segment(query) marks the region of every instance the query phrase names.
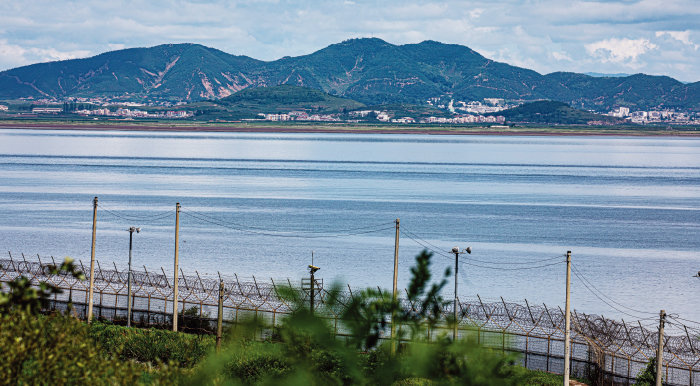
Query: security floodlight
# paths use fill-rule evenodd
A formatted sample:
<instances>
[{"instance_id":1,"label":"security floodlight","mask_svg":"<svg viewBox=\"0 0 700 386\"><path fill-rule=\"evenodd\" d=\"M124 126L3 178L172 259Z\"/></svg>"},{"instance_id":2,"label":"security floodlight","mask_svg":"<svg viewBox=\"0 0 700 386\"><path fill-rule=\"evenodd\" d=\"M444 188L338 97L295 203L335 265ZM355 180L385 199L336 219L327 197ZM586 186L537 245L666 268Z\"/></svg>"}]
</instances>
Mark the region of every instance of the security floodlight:
<instances>
[{"instance_id":1,"label":"security floodlight","mask_svg":"<svg viewBox=\"0 0 700 386\"><path fill-rule=\"evenodd\" d=\"M452 248L452 253L457 253L459 252L459 248L456 246Z\"/></svg>"},{"instance_id":2,"label":"security floodlight","mask_svg":"<svg viewBox=\"0 0 700 386\"><path fill-rule=\"evenodd\" d=\"M471 247L467 247L465 251L469 254L471 254Z\"/></svg>"}]
</instances>

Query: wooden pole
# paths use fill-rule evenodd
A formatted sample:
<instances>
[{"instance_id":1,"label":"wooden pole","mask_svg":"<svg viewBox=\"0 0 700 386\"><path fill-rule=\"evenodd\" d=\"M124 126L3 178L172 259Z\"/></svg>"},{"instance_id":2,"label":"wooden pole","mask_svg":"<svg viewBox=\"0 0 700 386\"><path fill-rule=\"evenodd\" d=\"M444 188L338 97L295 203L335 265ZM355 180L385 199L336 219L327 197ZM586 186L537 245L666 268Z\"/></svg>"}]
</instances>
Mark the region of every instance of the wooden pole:
<instances>
[{"instance_id":1,"label":"wooden pole","mask_svg":"<svg viewBox=\"0 0 700 386\"><path fill-rule=\"evenodd\" d=\"M571 269L571 251L567 251L566 256L566 289L565 312L565 321L564 362L564 375L563 386L569 386L570 382L570 291Z\"/></svg>"},{"instance_id":2,"label":"wooden pole","mask_svg":"<svg viewBox=\"0 0 700 386\"><path fill-rule=\"evenodd\" d=\"M458 290L458 263L459 249L456 247L452 250L455 255L455 268L454 291L454 303L453 314L454 318L453 337L453 342L457 342L458 328L458 294L457 296Z\"/></svg>"},{"instance_id":3,"label":"wooden pole","mask_svg":"<svg viewBox=\"0 0 700 386\"><path fill-rule=\"evenodd\" d=\"M219 291L218 307L217 324L216 347L217 352L220 352L222 333L223 311L224 288L224 284L223 280L220 280Z\"/></svg>"},{"instance_id":4,"label":"wooden pole","mask_svg":"<svg viewBox=\"0 0 700 386\"><path fill-rule=\"evenodd\" d=\"M394 303L398 302L397 301L397 293L398 266L399 244L399 234L400 220L398 217L395 222L395 238L394 261L393 283L393 287L392 298ZM395 318L396 314L395 310L392 310L391 329L391 353L393 356L396 352L396 327Z\"/></svg>"},{"instance_id":5,"label":"wooden pole","mask_svg":"<svg viewBox=\"0 0 700 386\"><path fill-rule=\"evenodd\" d=\"M310 311L313 316L314 310L315 295L314 276L314 271L312 267L310 275L311 286L310 291Z\"/></svg>"},{"instance_id":6,"label":"wooden pole","mask_svg":"<svg viewBox=\"0 0 700 386\"><path fill-rule=\"evenodd\" d=\"M178 331L178 279L179 257L179 216L181 207L179 203L176 203L175 235L174 258L174 271L173 294L173 331Z\"/></svg>"},{"instance_id":7,"label":"wooden pole","mask_svg":"<svg viewBox=\"0 0 700 386\"><path fill-rule=\"evenodd\" d=\"M660 313L659 336L658 340L656 362L657 360L656 369L656 386L662 386L663 356L663 345L664 327L666 315L665 311L661 309Z\"/></svg>"},{"instance_id":8,"label":"wooden pole","mask_svg":"<svg viewBox=\"0 0 700 386\"><path fill-rule=\"evenodd\" d=\"M96 217L97 211L98 197L94 197L93 204L93 219L92 234L91 257L89 283L88 308L88 312L87 319L88 323L91 323L93 314L93 305L94 283L94 275L95 255L96 233Z\"/></svg>"},{"instance_id":9,"label":"wooden pole","mask_svg":"<svg viewBox=\"0 0 700 386\"><path fill-rule=\"evenodd\" d=\"M127 327L131 327L132 307L132 268L131 270L132 256L133 234L135 228L131 227L129 230L130 235L129 242L129 250L128 273L128 281L127 285L128 289L127 300Z\"/></svg>"}]
</instances>

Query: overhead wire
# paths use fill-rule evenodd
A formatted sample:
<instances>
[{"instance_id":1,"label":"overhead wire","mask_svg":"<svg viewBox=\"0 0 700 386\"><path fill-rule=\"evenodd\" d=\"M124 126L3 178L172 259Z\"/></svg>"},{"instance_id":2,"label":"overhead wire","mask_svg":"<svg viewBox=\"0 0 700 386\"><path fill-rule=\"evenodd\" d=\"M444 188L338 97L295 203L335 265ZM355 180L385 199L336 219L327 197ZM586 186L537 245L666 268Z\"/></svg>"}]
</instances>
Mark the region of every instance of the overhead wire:
<instances>
[{"instance_id":1,"label":"overhead wire","mask_svg":"<svg viewBox=\"0 0 700 386\"><path fill-rule=\"evenodd\" d=\"M556 265L560 265L564 263L564 261L560 261L552 263L535 266L517 267L508 268L487 266L471 263L467 260L468 261L459 261L463 264L480 268L497 270L502 271L515 271L535 269L543 268Z\"/></svg>"},{"instance_id":2,"label":"overhead wire","mask_svg":"<svg viewBox=\"0 0 700 386\"><path fill-rule=\"evenodd\" d=\"M284 233L280 232L261 231L253 229L247 229L229 224L215 219L203 217L188 211L182 211L183 215L196 219L203 222L249 234L253 234L273 237L296 238L304 238L308 239L341 237L359 235L383 231L393 229L392 227L363 228L365 229L354 232L321 234L317 233L313 234L297 234L289 232Z\"/></svg>"},{"instance_id":3,"label":"overhead wire","mask_svg":"<svg viewBox=\"0 0 700 386\"><path fill-rule=\"evenodd\" d=\"M557 256L543 259L523 261L507 262L506 261L500 262L489 261L476 259L470 256L466 256L465 259L470 262L474 262L483 264L498 265L527 265L545 263L555 260L562 259L565 255L559 255ZM431 246L430 250L441 255L452 258L451 252L442 252L439 247L422 238L413 232L402 228L401 232L403 234L424 247ZM559 262L555 263L538 265L527 269L546 267L546 266L558 264ZM470 263L471 265L484 268L499 269L496 267L486 267L478 265L479 264ZM506 270L517 270L518 268L503 269Z\"/></svg>"},{"instance_id":4,"label":"overhead wire","mask_svg":"<svg viewBox=\"0 0 700 386\"><path fill-rule=\"evenodd\" d=\"M656 313L647 311L638 310L627 306L623 304L616 301L608 296L602 291L595 287L576 266L572 263L571 265L572 269L577 275L580 279L586 283L601 295L613 303L628 310L636 313L643 314L656 315Z\"/></svg>"},{"instance_id":5,"label":"overhead wire","mask_svg":"<svg viewBox=\"0 0 700 386\"><path fill-rule=\"evenodd\" d=\"M189 209L181 208L182 213L186 212L200 217L214 221L221 224L225 224L238 229L245 229L263 232L278 233L286 233L281 231L277 231L272 229L242 224L222 219L200 212ZM392 222L388 222L380 223L359 227L338 230L335 232L345 234L363 230L374 229L381 227L387 227L394 224L393 220ZM313 234L327 234L332 232L325 231L303 230L299 230L294 232L285 232L288 233L304 233Z\"/></svg>"},{"instance_id":6,"label":"overhead wire","mask_svg":"<svg viewBox=\"0 0 700 386\"><path fill-rule=\"evenodd\" d=\"M123 214L118 213L114 210L109 209L100 204L96 205L107 213L111 215L128 221L132 221L159 220L172 216L174 214L173 211L162 212L152 215L148 215L144 216Z\"/></svg>"},{"instance_id":7,"label":"overhead wire","mask_svg":"<svg viewBox=\"0 0 700 386\"><path fill-rule=\"evenodd\" d=\"M571 271L580 279L582 284L597 298L604 303L613 309L625 315L641 320L652 319L648 317L644 318L639 316L640 315L635 315L622 310L609 303L589 287L585 280L579 274L576 269Z\"/></svg>"},{"instance_id":8,"label":"overhead wire","mask_svg":"<svg viewBox=\"0 0 700 386\"><path fill-rule=\"evenodd\" d=\"M526 267L514 267L506 268L498 266L489 266L471 263L469 256L466 259L459 261L459 263L480 268L504 271L513 271L533 269L537 269L560 264L564 262L563 260L557 262ZM454 258L452 254L441 250L431 243L419 237L412 232L408 231L400 231L406 236L413 241L430 251L440 256L451 259ZM545 259L537 261L533 261L533 263L544 262L551 261L555 259L561 259L563 256L556 256L558 257Z\"/></svg>"}]
</instances>

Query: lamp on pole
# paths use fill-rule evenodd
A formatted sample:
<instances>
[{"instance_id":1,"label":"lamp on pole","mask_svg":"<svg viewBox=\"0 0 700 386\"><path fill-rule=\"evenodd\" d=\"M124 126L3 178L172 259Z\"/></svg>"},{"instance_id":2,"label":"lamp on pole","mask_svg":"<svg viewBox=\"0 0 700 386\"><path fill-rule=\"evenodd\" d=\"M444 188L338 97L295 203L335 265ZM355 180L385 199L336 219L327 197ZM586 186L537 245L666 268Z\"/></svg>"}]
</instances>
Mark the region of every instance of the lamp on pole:
<instances>
[{"instance_id":1,"label":"lamp on pole","mask_svg":"<svg viewBox=\"0 0 700 386\"><path fill-rule=\"evenodd\" d=\"M454 317L453 338L453 342L456 342L457 338L458 328L458 292L458 259L460 253L464 253L471 254L471 247L467 247L466 249L460 251L459 247L456 246L452 248L451 252L455 254L455 277L454 284L455 282L454 297Z\"/></svg>"},{"instance_id":2,"label":"lamp on pole","mask_svg":"<svg viewBox=\"0 0 700 386\"><path fill-rule=\"evenodd\" d=\"M128 274L128 285L127 314L127 327L131 327L132 302L132 291L131 287L132 279L132 271L131 267L132 263L132 254L133 236L134 230L136 233L140 233L140 227L135 227L131 226L128 230L130 234L129 249Z\"/></svg>"}]
</instances>

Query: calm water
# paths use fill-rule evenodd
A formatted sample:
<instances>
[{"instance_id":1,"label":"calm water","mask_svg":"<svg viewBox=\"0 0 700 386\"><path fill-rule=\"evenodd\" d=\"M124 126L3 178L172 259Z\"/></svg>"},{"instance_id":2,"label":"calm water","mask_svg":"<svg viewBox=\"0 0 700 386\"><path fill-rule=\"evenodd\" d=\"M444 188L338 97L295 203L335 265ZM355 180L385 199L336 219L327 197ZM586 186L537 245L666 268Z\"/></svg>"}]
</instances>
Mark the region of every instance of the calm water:
<instances>
[{"instance_id":1,"label":"calm water","mask_svg":"<svg viewBox=\"0 0 700 386\"><path fill-rule=\"evenodd\" d=\"M401 218L400 283L405 286L409 266L423 244L439 251L434 261L436 275L455 260L444 253L455 245L472 247L474 254L460 259L460 291L463 298L501 299L563 306L565 264L526 269L561 261L566 250L573 251L574 267L598 289L617 303L645 313L632 311L609 301L626 315L600 301L574 276L572 282L572 306L581 311L628 319L654 317L661 308L689 319L700 320L700 279L691 277L700 269L700 139L584 137L418 136L408 135L144 133L1 130L0 135L0 248L16 253L70 256L89 262L93 196L99 196L97 256L103 266L125 266L128 256L128 226L142 226L142 234L135 235L134 265L172 271L175 202L182 203L180 265L185 272L234 274L245 277L300 279L313 251L324 280L340 279L356 287L372 285L391 288L394 240L393 219Z\"/></svg>"}]
</instances>

